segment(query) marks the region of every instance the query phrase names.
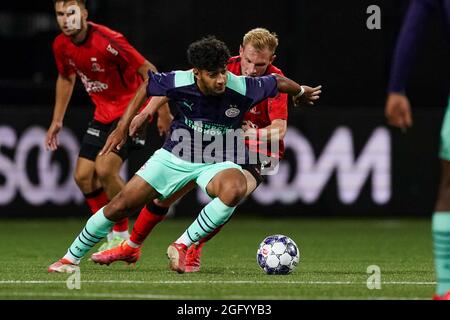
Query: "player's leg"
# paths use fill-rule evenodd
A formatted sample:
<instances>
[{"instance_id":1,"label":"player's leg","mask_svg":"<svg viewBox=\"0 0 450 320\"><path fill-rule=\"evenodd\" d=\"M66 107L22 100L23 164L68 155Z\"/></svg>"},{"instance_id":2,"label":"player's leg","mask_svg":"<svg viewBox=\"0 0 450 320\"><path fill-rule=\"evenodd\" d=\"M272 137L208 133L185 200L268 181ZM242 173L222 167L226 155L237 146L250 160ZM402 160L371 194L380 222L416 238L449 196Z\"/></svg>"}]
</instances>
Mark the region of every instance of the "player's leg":
<instances>
[{"instance_id":1,"label":"player's leg","mask_svg":"<svg viewBox=\"0 0 450 320\"><path fill-rule=\"evenodd\" d=\"M232 163L225 162L218 164L210 165L209 169L204 171L197 179L197 183L213 200L204 207L197 218L175 242L169 246L167 253L170 261L169 265L171 269L180 273L185 272L185 262L187 250L193 243L197 242L211 233L229 219L240 201L245 195L247 189L245 176L243 175L241 167Z\"/></svg>"},{"instance_id":2,"label":"player's leg","mask_svg":"<svg viewBox=\"0 0 450 320\"><path fill-rule=\"evenodd\" d=\"M207 242L220 232L223 227L228 221L228 219L225 223L218 227L211 233L202 239L197 243L192 244L188 249L186 256L186 263L185 272L196 272L200 271L201 265L201 261L202 251L205 244ZM247 183L247 189L245 197L246 198L256 189L263 180L259 170L257 170L257 166L249 166L244 166L243 173L246 179Z\"/></svg>"},{"instance_id":3,"label":"player's leg","mask_svg":"<svg viewBox=\"0 0 450 320\"><path fill-rule=\"evenodd\" d=\"M110 264L116 261L135 262L139 259L141 251L141 246L152 230L157 224L163 220L171 204L178 200L195 187L195 182L194 180L168 198L162 201L155 199L151 201L142 208L132 230L131 236L128 240L108 249L100 251L92 255L91 259L96 263L105 264Z\"/></svg>"},{"instance_id":4,"label":"player's leg","mask_svg":"<svg viewBox=\"0 0 450 320\"><path fill-rule=\"evenodd\" d=\"M163 200L155 199L143 207L133 227L131 235L128 243L135 248L139 247L145 240L156 225L164 219L171 205L188 193L196 186L195 181L192 181L176 192L168 198Z\"/></svg>"},{"instance_id":5,"label":"player's leg","mask_svg":"<svg viewBox=\"0 0 450 320\"><path fill-rule=\"evenodd\" d=\"M109 199L99 180L95 170L95 161L100 150L104 143L105 129L105 125L93 120L89 124L82 141L78 159L74 175L75 180L78 186L84 195L87 203L90 209L93 214L108 203Z\"/></svg>"},{"instance_id":6,"label":"player's leg","mask_svg":"<svg viewBox=\"0 0 450 320\"><path fill-rule=\"evenodd\" d=\"M441 132L441 144L440 157L442 160L442 169L441 178L435 210L432 220L432 225L434 248L434 258L435 264L437 285L435 298L445 298L450 299L450 100L444 120Z\"/></svg>"},{"instance_id":7,"label":"player's leg","mask_svg":"<svg viewBox=\"0 0 450 320\"><path fill-rule=\"evenodd\" d=\"M105 237L114 223L130 215L145 204L158 197L166 198L184 186L193 179L193 169L184 170L190 164L182 162L179 164L173 160L174 156L169 152L163 149L159 149L153 155L138 171L135 175L125 186L120 193L103 208L88 220L86 226L70 247L64 258L51 265L48 270L50 272L67 272L66 266L71 267L79 263L80 259L96 244Z\"/></svg>"},{"instance_id":8,"label":"player's leg","mask_svg":"<svg viewBox=\"0 0 450 320\"><path fill-rule=\"evenodd\" d=\"M442 168L441 179L435 211L432 220L432 225L434 248L435 265L437 286L436 289L436 294L442 296L449 292L450 292L450 162L442 159Z\"/></svg>"},{"instance_id":9,"label":"player's leg","mask_svg":"<svg viewBox=\"0 0 450 320\"><path fill-rule=\"evenodd\" d=\"M437 283L436 292L436 298L445 297L450 300L450 99L444 119L441 132L441 144L440 157L442 160L442 169L438 195L432 221L432 225L434 249L434 259L436 271L436 279Z\"/></svg>"},{"instance_id":10,"label":"player's leg","mask_svg":"<svg viewBox=\"0 0 450 320\"><path fill-rule=\"evenodd\" d=\"M165 199L170 197L178 191L183 189L189 182L194 180L198 175L195 170L199 165L184 161L178 158L166 150L161 149L156 151L153 155L141 168L136 174L154 188L159 194L161 198ZM91 259L95 262L104 264L108 264L117 260L126 260L121 255L125 249L131 249L125 240L120 249L115 248L91 255ZM152 197L147 203L156 197Z\"/></svg>"},{"instance_id":11,"label":"player's leg","mask_svg":"<svg viewBox=\"0 0 450 320\"><path fill-rule=\"evenodd\" d=\"M93 160L81 157L79 157L77 161L74 173L74 178L76 183L80 190L83 194L85 198L86 203L90 209L91 213L93 214L99 210L102 207L108 203L108 198L102 186L95 173L95 163Z\"/></svg>"},{"instance_id":12,"label":"player's leg","mask_svg":"<svg viewBox=\"0 0 450 320\"><path fill-rule=\"evenodd\" d=\"M126 184L120 176L120 170L123 164L124 160L119 154L111 153L103 156L97 156L95 163L95 171L109 199L114 198ZM104 250L116 246L123 240L129 238L128 227L128 218L125 218L114 225L111 239L98 250Z\"/></svg>"},{"instance_id":13,"label":"player's leg","mask_svg":"<svg viewBox=\"0 0 450 320\"><path fill-rule=\"evenodd\" d=\"M78 236L69 248L65 256L60 260L49 267L48 272L70 272L74 265L78 265L81 259L85 256L87 252L105 237L115 222L119 221L133 213L146 203L161 195L146 181L136 174L126 185L119 194L116 195L106 206L101 209L88 220L86 225Z\"/></svg>"}]
</instances>

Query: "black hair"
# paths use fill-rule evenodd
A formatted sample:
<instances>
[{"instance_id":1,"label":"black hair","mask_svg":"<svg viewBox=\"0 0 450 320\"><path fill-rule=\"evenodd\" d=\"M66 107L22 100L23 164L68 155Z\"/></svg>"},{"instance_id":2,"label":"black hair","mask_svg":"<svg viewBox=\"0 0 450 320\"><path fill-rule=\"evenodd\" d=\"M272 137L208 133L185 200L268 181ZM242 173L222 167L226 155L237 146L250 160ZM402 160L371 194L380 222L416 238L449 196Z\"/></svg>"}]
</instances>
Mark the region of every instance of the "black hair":
<instances>
[{"instance_id":1,"label":"black hair","mask_svg":"<svg viewBox=\"0 0 450 320\"><path fill-rule=\"evenodd\" d=\"M228 48L225 43L217 39L213 36L208 36L190 44L190 45L187 51L187 55L189 63L195 68L202 70L211 71L216 71L221 68L225 68L227 64L230 57L230 53Z\"/></svg>"}]
</instances>

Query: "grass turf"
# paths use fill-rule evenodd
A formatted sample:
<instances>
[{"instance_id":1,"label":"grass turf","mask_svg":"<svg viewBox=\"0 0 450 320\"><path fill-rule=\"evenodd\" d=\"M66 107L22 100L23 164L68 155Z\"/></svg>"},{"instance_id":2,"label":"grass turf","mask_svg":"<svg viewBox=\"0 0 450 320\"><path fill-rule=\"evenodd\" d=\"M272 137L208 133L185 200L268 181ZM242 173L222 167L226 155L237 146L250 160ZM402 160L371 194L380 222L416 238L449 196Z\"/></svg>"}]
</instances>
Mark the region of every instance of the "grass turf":
<instances>
[{"instance_id":1,"label":"grass turf","mask_svg":"<svg viewBox=\"0 0 450 320\"><path fill-rule=\"evenodd\" d=\"M235 217L204 249L201 272L194 274L177 274L167 269L166 247L177 238L192 221L181 219L169 219L156 227L143 248L141 260L134 266L120 262L107 266L96 265L87 259L83 260L81 266L81 290L69 290L66 285L68 274L47 274L46 267L61 257L84 225L84 221L73 219L0 220L0 299L215 299L258 300L273 299L280 300L303 299L429 299L434 291L434 275L430 223L427 219L409 220L327 219L289 219L247 218ZM256 250L262 239L271 234L284 234L290 236L299 246L301 255L299 264L292 274L285 276L271 276L263 274L256 262ZM377 265L381 270L381 290L368 290L367 285L367 267Z\"/></svg>"}]
</instances>

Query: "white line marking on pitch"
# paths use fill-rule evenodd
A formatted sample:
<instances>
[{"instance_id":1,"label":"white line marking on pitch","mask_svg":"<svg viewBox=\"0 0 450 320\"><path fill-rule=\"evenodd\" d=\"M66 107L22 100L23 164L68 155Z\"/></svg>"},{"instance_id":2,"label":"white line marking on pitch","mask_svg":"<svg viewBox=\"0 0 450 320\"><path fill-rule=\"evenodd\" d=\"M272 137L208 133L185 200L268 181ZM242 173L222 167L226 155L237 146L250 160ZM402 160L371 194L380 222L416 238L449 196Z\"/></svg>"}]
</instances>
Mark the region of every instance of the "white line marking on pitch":
<instances>
[{"instance_id":1,"label":"white line marking on pitch","mask_svg":"<svg viewBox=\"0 0 450 320\"><path fill-rule=\"evenodd\" d=\"M164 280L160 281L130 280L82 280L82 283L105 284L181 284L179 285L186 284L255 284L259 285L266 284L293 284L316 285L365 285L367 282L345 281L256 281L244 280L240 281L228 280L210 280L212 281L204 280ZM65 280L21 280L0 280L0 284L39 284L66 283ZM424 281L386 281L381 283L384 285L436 285L436 282Z\"/></svg>"},{"instance_id":2,"label":"white line marking on pitch","mask_svg":"<svg viewBox=\"0 0 450 320\"><path fill-rule=\"evenodd\" d=\"M73 291L66 293L44 293L22 292L0 292L0 296L19 297L51 297L55 298L70 297L81 298L79 297L88 298L100 298L147 299L168 299L181 300L204 299L206 298L202 296L197 296L165 295L143 294L126 294L104 293L81 293L78 291ZM403 297L368 297L363 299L359 296L351 297L327 296L321 297L314 297L314 299L321 300L330 300L335 299L342 300L426 300L421 297L411 297L407 298ZM252 296L251 299L262 300L278 300L281 298L277 296ZM231 295L221 297L221 299L228 299L239 300L248 299L248 296L241 296ZM296 296L292 299L298 300L307 299L312 299L307 297L300 297ZM289 300L290 297L283 297L283 300Z\"/></svg>"}]
</instances>

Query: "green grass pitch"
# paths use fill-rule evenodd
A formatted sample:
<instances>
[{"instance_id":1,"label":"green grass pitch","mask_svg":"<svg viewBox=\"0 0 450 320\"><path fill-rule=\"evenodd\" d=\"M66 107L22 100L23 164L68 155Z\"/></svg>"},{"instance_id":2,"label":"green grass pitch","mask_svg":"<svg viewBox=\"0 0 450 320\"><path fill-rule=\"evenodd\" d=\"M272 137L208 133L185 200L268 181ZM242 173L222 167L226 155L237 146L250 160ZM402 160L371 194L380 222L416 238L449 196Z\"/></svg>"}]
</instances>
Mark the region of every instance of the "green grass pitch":
<instances>
[{"instance_id":1,"label":"green grass pitch","mask_svg":"<svg viewBox=\"0 0 450 320\"><path fill-rule=\"evenodd\" d=\"M72 219L0 220L0 299L175 299L263 300L322 299L430 299L435 286L431 236L429 219L393 219L385 220L322 218L312 219L300 218L296 219L286 218L275 219L237 216L211 241L204 248L201 272L194 274L177 274L169 270L165 252L168 245L178 237L190 223L191 219L168 219L156 227L143 248L141 260L134 266L120 262L107 266L96 265L85 258L81 264L81 289L69 290L66 284L68 274L47 274L46 267L61 257L86 221ZM291 237L298 245L301 255L299 264L292 274L284 276L272 276L264 274L256 263L256 251L263 238L272 234L284 234ZM381 289L368 290L367 281L370 276L366 269L372 265L378 266L381 271Z\"/></svg>"}]
</instances>

